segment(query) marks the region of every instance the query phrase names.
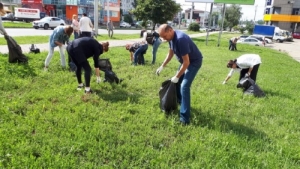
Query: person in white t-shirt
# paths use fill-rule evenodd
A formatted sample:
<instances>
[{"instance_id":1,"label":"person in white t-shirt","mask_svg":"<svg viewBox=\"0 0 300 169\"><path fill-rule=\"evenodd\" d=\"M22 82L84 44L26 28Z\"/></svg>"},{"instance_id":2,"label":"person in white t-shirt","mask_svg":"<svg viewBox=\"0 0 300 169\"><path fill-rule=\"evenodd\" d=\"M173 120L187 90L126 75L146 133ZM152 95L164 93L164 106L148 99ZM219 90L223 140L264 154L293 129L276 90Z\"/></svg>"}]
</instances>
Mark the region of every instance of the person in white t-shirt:
<instances>
[{"instance_id":1,"label":"person in white t-shirt","mask_svg":"<svg viewBox=\"0 0 300 169\"><path fill-rule=\"evenodd\" d=\"M94 26L93 25L89 17L87 17L87 14L83 13L83 15L79 22L80 29L81 35L80 33L80 37L92 37L92 30Z\"/></svg>"},{"instance_id":2,"label":"person in white t-shirt","mask_svg":"<svg viewBox=\"0 0 300 169\"><path fill-rule=\"evenodd\" d=\"M227 64L227 68L231 68L230 72L229 73L223 83L224 85L229 80L235 71L239 71L240 73L240 75L239 80L240 80L244 77L249 77L253 80L256 81L257 74L260 64L262 63L261 60L260 56L256 54L245 54L233 60L229 60L229 61Z\"/></svg>"}]
</instances>

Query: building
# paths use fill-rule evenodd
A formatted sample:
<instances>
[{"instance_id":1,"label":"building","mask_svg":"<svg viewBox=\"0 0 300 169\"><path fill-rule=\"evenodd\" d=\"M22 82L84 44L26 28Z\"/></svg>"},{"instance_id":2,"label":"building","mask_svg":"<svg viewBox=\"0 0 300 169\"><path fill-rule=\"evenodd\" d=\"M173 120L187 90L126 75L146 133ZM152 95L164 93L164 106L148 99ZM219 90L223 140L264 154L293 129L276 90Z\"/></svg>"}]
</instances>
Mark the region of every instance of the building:
<instances>
[{"instance_id":1,"label":"building","mask_svg":"<svg viewBox=\"0 0 300 169\"><path fill-rule=\"evenodd\" d=\"M264 20L267 25L272 25L277 26L281 29L286 30L293 32L300 32L300 27L299 29L300 23L300 14L299 16L300 8L300 0L266 0L266 4L265 11Z\"/></svg>"},{"instance_id":2,"label":"building","mask_svg":"<svg viewBox=\"0 0 300 169\"><path fill-rule=\"evenodd\" d=\"M193 13L192 17L193 21L199 23L202 27L204 23L205 26L209 25L208 24L208 18L209 12L201 10L193 9ZM189 23L191 12L191 8L186 10L185 11L184 19L188 21Z\"/></svg>"},{"instance_id":3,"label":"building","mask_svg":"<svg viewBox=\"0 0 300 169\"><path fill-rule=\"evenodd\" d=\"M11 9L11 6L18 7L37 9L49 16L53 16L58 17L65 20L71 20L73 14L77 14L80 18L82 14L85 13L93 20L94 16L94 0L3 0L4 5ZM99 16L99 22L107 22L107 11L109 11L109 19L115 22L120 22L120 0L99 0L98 12Z\"/></svg>"},{"instance_id":4,"label":"building","mask_svg":"<svg viewBox=\"0 0 300 169\"><path fill-rule=\"evenodd\" d=\"M129 14L129 12L133 9L132 2L133 4L134 0L121 0L121 5L122 3L121 8L123 16L124 15Z\"/></svg>"}]
</instances>

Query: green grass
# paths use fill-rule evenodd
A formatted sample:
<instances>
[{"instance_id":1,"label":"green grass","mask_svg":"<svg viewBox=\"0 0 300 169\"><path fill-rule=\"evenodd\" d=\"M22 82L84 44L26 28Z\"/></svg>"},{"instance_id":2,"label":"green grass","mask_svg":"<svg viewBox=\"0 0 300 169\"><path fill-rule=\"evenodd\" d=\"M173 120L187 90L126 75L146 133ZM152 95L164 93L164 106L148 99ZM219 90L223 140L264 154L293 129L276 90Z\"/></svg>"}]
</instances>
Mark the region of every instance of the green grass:
<instances>
[{"instance_id":1,"label":"green grass","mask_svg":"<svg viewBox=\"0 0 300 169\"><path fill-rule=\"evenodd\" d=\"M48 43L49 41L49 36L18 36L13 38L19 43L17 44L31 44ZM137 39L139 38L139 34L115 34L112 39L109 38L108 35L100 35L96 38L99 40L119 40L132 39ZM6 45L7 43L5 39L3 38L1 38L0 41L0 45ZM69 39L73 40L73 34L72 37Z\"/></svg>"},{"instance_id":2,"label":"green grass","mask_svg":"<svg viewBox=\"0 0 300 169\"><path fill-rule=\"evenodd\" d=\"M19 43L17 44L35 44L44 43L48 43L49 39L49 36L18 36L13 38ZM118 40L135 39L139 39L140 37L140 35L138 34L115 34L114 33L113 38L109 38L107 34L102 34L104 35L100 35L96 38L100 41L105 40ZM1 38L0 41L0 45L6 45L7 43L5 39L3 38ZM187 34L194 34L199 33L201 32L196 32L188 31ZM69 39L73 40L73 34L72 37Z\"/></svg>"},{"instance_id":3,"label":"green grass","mask_svg":"<svg viewBox=\"0 0 300 169\"><path fill-rule=\"evenodd\" d=\"M32 25L32 23L20 22L14 22L6 21L8 22L3 22L4 29L5 28L33 28Z\"/></svg>"},{"instance_id":4,"label":"green grass","mask_svg":"<svg viewBox=\"0 0 300 169\"><path fill-rule=\"evenodd\" d=\"M0 111L0 168L196 168L238 168L245 169L249 168L274 169L296 169L300 168L299 83L300 64L285 54L267 48L243 45L237 45L238 51L234 52L228 50L228 38L233 35L222 35L221 47L216 47L217 41L217 35L211 35L207 47L205 43L205 37L195 38L194 41L201 50L204 56L203 65L193 83L191 90L192 100L191 125L187 126L178 125L178 111L167 117L160 111L158 93L162 82L175 74L178 66L178 61L174 58L159 76L155 76L155 71L163 61L168 49L168 43L162 44L158 51L157 63L151 67L151 46L145 56L146 66L131 66L129 60L129 54L123 47L111 48L109 52L101 55L101 58L110 58L113 65L113 69L119 77L126 79L120 85L104 83L96 84L96 77L92 76L91 87L96 93L89 95L84 95L83 91L76 91L77 82L74 74L62 69L59 62L59 56L57 52L53 58L48 72L43 72L43 64L47 53L35 54L28 54L30 60L28 65L9 64L7 55L0 55L1 106ZM227 61L245 53L256 53L261 56L262 62L258 74L257 82L266 94L266 98L255 98L251 96L243 96L242 91L236 88L239 74L235 74L226 85L221 85L229 71L226 67Z\"/></svg>"}]
</instances>

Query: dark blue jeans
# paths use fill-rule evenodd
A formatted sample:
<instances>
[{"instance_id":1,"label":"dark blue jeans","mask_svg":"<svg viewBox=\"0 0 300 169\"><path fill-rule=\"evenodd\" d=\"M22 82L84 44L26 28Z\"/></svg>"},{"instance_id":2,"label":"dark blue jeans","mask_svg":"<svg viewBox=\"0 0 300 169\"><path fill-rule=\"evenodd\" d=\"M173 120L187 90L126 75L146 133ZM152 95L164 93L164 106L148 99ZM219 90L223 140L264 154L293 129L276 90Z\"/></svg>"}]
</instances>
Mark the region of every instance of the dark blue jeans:
<instances>
[{"instance_id":1,"label":"dark blue jeans","mask_svg":"<svg viewBox=\"0 0 300 169\"><path fill-rule=\"evenodd\" d=\"M161 39L159 37L155 37L155 40L153 44L152 53L152 64L155 64L156 59L156 55L158 48L159 47L161 43Z\"/></svg>"},{"instance_id":2,"label":"dark blue jeans","mask_svg":"<svg viewBox=\"0 0 300 169\"><path fill-rule=\"evenodd\" d=\"M141 57L145 52L146 54L146 52L148 48L148 44L146 44L141 46L135 51L134 56L134 65L137 65L138 59L138 58L141 54ZM142 64L144 64L143 62Z\"/></svg>"},{"instance_id":3,"label":"dark blue jeans","mask_svg":"<svg viewBox=\"0 0 300 169\"><path fill-rule=\"evenodd\" d=\"M190 88L193 81L198 72L201 67L202 64L196 66L190 64L183 75L180 77L178 82L176 86L177 88L177 95L178 101L181 106L180 107L180 121L184 123L189 123L190 121L190 115L191 103ZM179 69L181 66L180 64L180 66Z\"/></svg>"}]
</instances>

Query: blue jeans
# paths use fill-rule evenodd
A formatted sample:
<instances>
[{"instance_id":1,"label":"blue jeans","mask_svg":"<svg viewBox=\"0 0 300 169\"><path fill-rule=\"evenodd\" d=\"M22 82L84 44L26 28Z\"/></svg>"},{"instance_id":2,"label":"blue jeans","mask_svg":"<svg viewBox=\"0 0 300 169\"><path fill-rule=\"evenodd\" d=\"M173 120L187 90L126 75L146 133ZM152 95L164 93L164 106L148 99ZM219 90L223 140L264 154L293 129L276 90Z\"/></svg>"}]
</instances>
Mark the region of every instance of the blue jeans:
<instances>
[{"instance_id":1,"label":"blue jeans","mask_svg":"<svg viewBox=\"0 0 300 169\"><path fill-rule=\"evenodd\" d=\"M177 96L179 104L181 104L180 109L180 121L188 124L190 121L190 111L191 105L190 88L193 81L198 72L201 67L201 64L196 66L192 65L189 65L184 74L180 77L178 82L176 86L177 90Z\"/></svg>"},{"instance_id":2,"label":"blue jeans","mask_svg":"<svg viewBox=\"0 0 300 169\"><path fill-rule=\"evenodd\" d=\"M161 39L159 37L155 37L155 40L153 44L152 53L152 64L155 64L156 59L156 55L158 48L159 47L161 43Z\"/></svg>"},{"instance_id":3,"label":"blue jeans","mask_svg":"<svg viewBox=\"0 0 300 169\"><path fill-rule=\"evenodd\" d=\"M144 52L145 54L148 48L148 44L146 44L141 46L135 51L134 56L134 65L137 65L138 59L138 58L140 55L143 56ZM144 64L143 62L142 64Z\"/></svg>"},{"instance_id":4,"label":"blue jeans","mask_svg":"<svg viewBox=\"0 0 300 169\"><path fill-rule=\"evenodd\" d=\"M79 33L75 31L74 32L74 39L80 38L79 37Z\"/></svg>"}]
</instances>

